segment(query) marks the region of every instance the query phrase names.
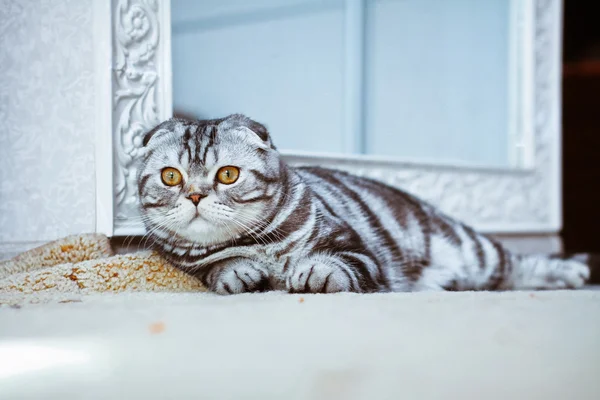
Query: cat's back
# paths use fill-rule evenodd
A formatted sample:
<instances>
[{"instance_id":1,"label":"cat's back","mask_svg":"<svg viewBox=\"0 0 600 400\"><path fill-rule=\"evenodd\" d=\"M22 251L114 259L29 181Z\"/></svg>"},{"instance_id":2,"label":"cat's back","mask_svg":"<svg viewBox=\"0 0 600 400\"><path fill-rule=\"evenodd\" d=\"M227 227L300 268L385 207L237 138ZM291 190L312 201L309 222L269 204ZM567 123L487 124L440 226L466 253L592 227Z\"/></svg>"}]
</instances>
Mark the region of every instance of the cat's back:
<instances>
[{"instance_id":1,"label":"cat's back","mask_svg":"<svg viewBox=\"0 0 600 400\"><path fill-rule=\"evenodd\" d=\"M378 197L393 198L397 200L401 200L405 199L415 203L420 201L402 190L392 187L376 180L352 174L345 171L320 167L307 166L294 168L301 178L307 184L315 191L321 194L355 197L356 194L360 197L370 197L374 196Z\"/></svg>"},{"instance_id":2,"label":"cat's back","mask_svg":"<svg viewBox=\"0 0 600 400\"><path fill-rule=\"evenodd\" d=\"M303 167L296 169L298 175L309 188L320 207L320 213L325 216L324 221L342 220L363 238L363 243L378 259L381 265L404 265L406 259L428 262L430 255L432 235L439 235L448 238L456 238L456 222L429 204L401 190L371 179L357 176L346 172L318 167Z\"/></svg>"},{"instance_id":3,"label":"cat's back","mask_svg":"<svg viewBox=\"0 0 600 400\"><path fill-rule=\"evenodd\" d=\"M393 219L401 224L413 215L423 213L429 206L418 199L403 191L375 180L351 174L344 171L319 167L297 167L296 171L304 183L308 185L320 202L324 203L342 218L347 219L362 217L367 220L377 221L383 218Z\"/></svg>"}]
</instances>

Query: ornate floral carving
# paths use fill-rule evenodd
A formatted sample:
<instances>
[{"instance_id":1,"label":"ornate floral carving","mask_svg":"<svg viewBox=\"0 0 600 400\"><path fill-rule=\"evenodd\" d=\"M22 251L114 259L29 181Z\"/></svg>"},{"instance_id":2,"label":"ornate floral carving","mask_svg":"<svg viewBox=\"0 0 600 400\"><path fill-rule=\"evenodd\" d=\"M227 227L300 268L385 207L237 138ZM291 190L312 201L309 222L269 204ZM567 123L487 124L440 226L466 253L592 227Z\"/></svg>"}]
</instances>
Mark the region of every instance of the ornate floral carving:
<instances>
[{"instance_id":1,"label":"ornate floral carving","mask_svg":"<svg viewBox=\"0 0 600 400\"><path fill-rule=\"evenodd\" d=\"M558 108L557 80L554 71L559 59L555 35L559 21L555 14L560 11L559 0L535 0L535 125L534 129L535 155L535 169L528 171L503 171L434 167L412 164L400 164L370 161L341 160L304 157L288 157L293 164L319 164L348 170L361 175L372 177L414 193L440 207L446 212L475 226L493 230L528 226L553 228L553 218L558 211L553 208L551 199L556 197L553 169L559 161L553 152L557 133L554 113ZM116 149L115 172L116 182L115 195L117 210L116 226L123 226L126 219L135 220L137 197L135 187L136 162L143 133L158 121L157 96L164 95L157 91L158 67L163 57L159 50L158 2L150 0L118 0L114 10L115 84L115 139ZM141 232L139 225L132 224L129 233Z\"/></svg>"},{"instance_id":2,"label":"ornate floral carving","mask_svg":"<svg viewBox=\"0 0 600 400\"><path fill-rule=\"evenodd\" d=\"M135 182L137 162L144 134L159 122L156 98L157 94L156 87L158 79L157 64L157 51L159 42L158 5L156 0L118 0L114 8L113 45L114 53L113 70L114 96L113 103L114 117L115 169L115 200L117 220L127 219L136 214L138 201Z\"/></svg>"}]
</instances>

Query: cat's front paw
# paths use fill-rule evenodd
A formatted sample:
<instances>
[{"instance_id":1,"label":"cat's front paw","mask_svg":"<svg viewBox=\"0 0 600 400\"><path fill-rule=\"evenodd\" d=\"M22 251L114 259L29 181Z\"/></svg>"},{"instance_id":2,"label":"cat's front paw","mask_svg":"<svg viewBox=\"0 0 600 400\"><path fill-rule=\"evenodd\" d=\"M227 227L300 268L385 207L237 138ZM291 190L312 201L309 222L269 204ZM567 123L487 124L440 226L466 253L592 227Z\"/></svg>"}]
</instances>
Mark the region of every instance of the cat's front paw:
<instances>
[{"instance_id":1,"label":"cat's front paw","mask_svg":"<svg viewBox=\"0 0 600 400\"><path fill-rule=\"evenodd\" d=\"M260 268L256 266L250 261L239 261L225 267L221 270L218 276L212 284L211 289L217 293L225 295L249 292L257 292L269 290L269 281L267 276Z\"/></svg>"},{"instance_id":2,"label":"cat's front paw","mask_svg":"<svg viewBox=\"0 0 600 400\"><path fill-rule=\"evenodd\" d=\"M334 263L328 263L326 260L310 259L300 261L286 281L286 287L290 293L329 293L349 291L355 291L355 287L350 273Z\"/></svg>"}]
</instances>

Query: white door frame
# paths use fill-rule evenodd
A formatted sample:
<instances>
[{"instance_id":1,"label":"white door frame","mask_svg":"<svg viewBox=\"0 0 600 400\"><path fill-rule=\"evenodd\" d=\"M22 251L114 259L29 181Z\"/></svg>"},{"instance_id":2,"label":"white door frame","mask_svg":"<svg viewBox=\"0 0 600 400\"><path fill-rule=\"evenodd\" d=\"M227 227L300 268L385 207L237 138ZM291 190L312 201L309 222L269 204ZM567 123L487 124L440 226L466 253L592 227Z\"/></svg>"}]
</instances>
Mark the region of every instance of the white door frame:
<instances>
[{"instance_id":1,"label":"white door frame","mask_svg":"<svg viewBox=\"0 0 600 400\"><path fill-rule=\"evenodd\" d=\"M521 63L529 89L521 94L524 98L520 114L532 130L523 145L531 151L526 158L526 168L507 170L463 165L429 165L417 160L399 160L368 156L348 156L300 153L286 154L288 161L294 164L315 164L344 169L403 188L438 206L444 211L486 233L523 234L555 234L561 230L560 80L561 62L562 0L521 0L528 4L530 12L522 15L524 33L522 47L525 56ZM136 165L144 132L172 115L170 23L170 0L94 0L94 34L96 59L96 167L97 231L112 236L142 235L145 230L137 217ZM347 16L359 18L354 0L347 0ZM355 66L348 66L347 76L362 74ZM351 25L346 31L348 38L357 36ZM359 51L362 44L355 43L346 50ZM349 112L346 123L353 122ZM345 104L352 107L351 99Z\"/></svg>"}]
</instances>

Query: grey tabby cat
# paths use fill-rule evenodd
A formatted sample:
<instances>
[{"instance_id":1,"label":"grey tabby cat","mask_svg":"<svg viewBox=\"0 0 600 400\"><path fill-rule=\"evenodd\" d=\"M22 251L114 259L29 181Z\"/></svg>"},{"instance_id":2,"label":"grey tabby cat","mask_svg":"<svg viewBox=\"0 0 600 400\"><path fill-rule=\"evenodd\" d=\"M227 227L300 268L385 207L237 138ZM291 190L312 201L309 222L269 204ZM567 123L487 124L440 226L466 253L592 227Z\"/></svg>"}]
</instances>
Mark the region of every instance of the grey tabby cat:
<instances>
[{"instance_id":1,"label":"grey tabby cat","mask_svg":"<svg viewBox=\"0 0 600 400\"><path fill-rule=\"evenodd\" d=\"M295 168L286 165L277 151L265 126L238 113L222 119L195 121L171 119L159 125L147 134L144 141L145 151L138 178L143 220L156 249L175 266L197 276L212 291L223 294L271 290L308 293L416 291L427 290L490 290L579 288L588 279L590 270L585 263L541 256L522 256L511 254L497 242L450 218L414 196L376 181L333 170L315 167Z\"/></svg>"}]
</instances>

